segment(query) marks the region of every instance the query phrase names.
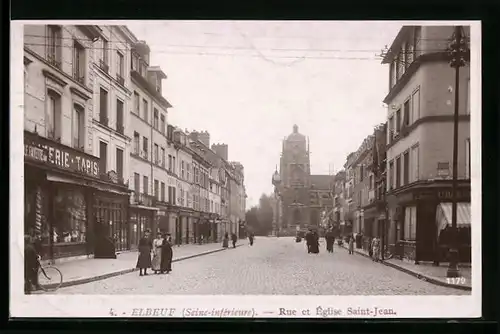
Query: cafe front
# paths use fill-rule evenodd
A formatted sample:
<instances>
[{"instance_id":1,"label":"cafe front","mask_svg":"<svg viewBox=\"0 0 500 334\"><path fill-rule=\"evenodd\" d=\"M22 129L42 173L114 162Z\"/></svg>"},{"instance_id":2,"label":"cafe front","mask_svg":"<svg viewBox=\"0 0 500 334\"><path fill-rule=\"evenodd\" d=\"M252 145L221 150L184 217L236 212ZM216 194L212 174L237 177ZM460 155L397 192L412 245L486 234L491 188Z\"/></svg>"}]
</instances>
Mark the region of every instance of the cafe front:
<instances>
[{"instance_id":1,"label":"cafe front","mask_svg":"<svg viewBox=\"0 0 500 334\"><path fill-rule=\"evenodd\" d=\"M440 235L442 230L451 224L452 180L439 180L437 181L419 181L392 193L397 199L394 206L389 209L389 215L391 226L388 238L396 241L396 249L395 254L397 258L409 260L416 263L427 261L431 262L438 261L445 261L450 244L440 244ZM470 181L459 179L457 195L457 211L459 215L460 227L470 227L471 218L470 211ZM470 240L462 242L461 261L467 261L470 256ZM443 247L448 248L443 251Z\"/></svg>"},{"instance_id":2,"label":"cafe front","mask_svg":"<svg viewBox=\"0 0 500 334\"><path fill-rule=\"evenodd\" d=\"M100 175L99 158L40 136L36 133L24 131L24 188L25 192L24 219L24 233L38 237L41 243L40 254L43 260L56 260L66 258L99 256L99 241L105 239L115 247L118 243L120 248L126 247L128 236L121 231L127 223L128 197L127 187L111 174Z\"/></svg>"}]
</instances>

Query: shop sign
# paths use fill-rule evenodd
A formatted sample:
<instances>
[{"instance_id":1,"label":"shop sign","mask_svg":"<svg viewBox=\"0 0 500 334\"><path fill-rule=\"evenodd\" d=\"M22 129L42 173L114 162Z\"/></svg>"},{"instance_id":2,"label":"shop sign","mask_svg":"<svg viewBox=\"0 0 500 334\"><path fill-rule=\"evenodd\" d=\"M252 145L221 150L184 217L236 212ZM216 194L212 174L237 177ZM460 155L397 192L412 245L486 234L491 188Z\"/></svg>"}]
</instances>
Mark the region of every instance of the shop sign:
<instances>
[{"instance_id":1,"label":"shop sign","mask_svg":"<svg viewBox=\"0 0 500 334\"><path fill-rule=\"evenodd\" d=\"M99 158L83 153L61 144L53 142L45 138L36 135L26 134L25 132L24 141L24 155L25 159L73 172L83 173L89 176L99 178Z\"/></svg>"}]
</instances>

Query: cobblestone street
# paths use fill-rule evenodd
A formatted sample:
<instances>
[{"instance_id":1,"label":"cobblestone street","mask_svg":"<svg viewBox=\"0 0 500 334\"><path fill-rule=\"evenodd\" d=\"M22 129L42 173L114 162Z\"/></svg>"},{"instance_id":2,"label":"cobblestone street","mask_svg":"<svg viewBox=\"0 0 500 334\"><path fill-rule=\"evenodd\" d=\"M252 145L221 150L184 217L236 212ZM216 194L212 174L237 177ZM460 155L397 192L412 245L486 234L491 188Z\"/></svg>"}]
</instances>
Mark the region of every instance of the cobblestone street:
<instances>
[{"instance_id":1,"label":"cobblestone street","mask_svg":"<svg viewBox=\"0 0 500 334\"><path fill-rule=\"evenodd\" d=\"M392 268L373 262L365 257L348 254L346 250L336 246L333 254L327 253L322 239L320 254L307 254L304 242L296 243L293 238L275 238L257 237L253 248L246 244L241 247L177 262L173 264L173 272L168 275L151 275L141 278L136 272L90 283L59 289L56 294L279 294L296 295L300 294L313 295L465 295L469 292L433 285ZM245 239L238 243L248 243Z\"/></svg>"}]
</instances>

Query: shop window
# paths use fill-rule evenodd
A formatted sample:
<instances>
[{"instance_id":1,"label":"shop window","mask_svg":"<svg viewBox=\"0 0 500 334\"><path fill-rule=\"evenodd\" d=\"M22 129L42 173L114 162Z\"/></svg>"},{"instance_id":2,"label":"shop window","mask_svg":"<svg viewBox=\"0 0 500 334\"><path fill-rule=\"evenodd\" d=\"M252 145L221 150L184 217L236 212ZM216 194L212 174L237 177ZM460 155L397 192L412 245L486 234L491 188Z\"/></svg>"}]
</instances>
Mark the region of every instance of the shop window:
<instances>
[{"instance_id":1,"label":"shop window","mask_svg":"<svg viewBox=\"0 0 500 334\"><path fill-rule=\"evenodd\" d=\"M54 210L53 233L53 239L54 243L82 243L86 241L86 228L87 218L86 214L87 206L83 192L79 189L62 186L56 189L56 194L54 198Z\"/></svg>"},{"instance_id":2,"label":"shop window","mask_svg":"<svg viewBox=\"0 0 500 334\"><path fill-rule=\"evenodd\" d=\"M411 240L411 241L416 239L416 226L417 222L416 219L416 208L417 207L413 206L411 207L407 207L405 208L404 229L404 239L407 240Z\"/></svg>"},{"instance_id":3,"label":"shop window","mask_svg":"<svg viewBox=\"0 0 500 334\"><path fill-rule=\"evenodd\" d=\"M26 180L24 184L25 189L24 204L24 233L30 235L40 235L42 245L49 245L50 234L50 230L47 218L48 200L48 195L45 189Z\"/></svg>"}]
</instances>

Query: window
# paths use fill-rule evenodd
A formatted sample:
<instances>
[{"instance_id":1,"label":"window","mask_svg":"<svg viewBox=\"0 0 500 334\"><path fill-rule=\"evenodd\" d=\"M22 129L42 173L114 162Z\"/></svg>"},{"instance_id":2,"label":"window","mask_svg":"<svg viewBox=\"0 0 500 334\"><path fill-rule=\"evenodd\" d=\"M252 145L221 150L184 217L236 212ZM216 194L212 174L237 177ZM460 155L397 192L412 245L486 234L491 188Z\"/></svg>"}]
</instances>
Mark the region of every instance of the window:
<instances>
[{"instance_id":1,"label":"window","mask_svg":"<svg viewBox=\"0 0 500 334\"><path fill-rule=\"evenodd\" d=\"M122 82L119 81L122 80L123 80L124 66L124 57L122 53L118 52L117 53L117 66L116 71L118 81L122 84L124 83Z\"/></svg>"},{"instance_id":2,"label":"window","mask_svg":"<svg viewBox=\"0 0 500 334\"><path fill-rule=\"evenodd\" d=\"M163 182L161 182L161 201L164 202L165 202L165 183Z\"/></svg>"},{"instance_id":3,"label":"window","mask_svg":"<svg viewBox=\"0 0 500 334\"><path fill-rule=\"evenodd\" d=\"M395 177L396 179L396 183L395 187L398 188L401 186L401 157L397 157L399 158L396 158L396 173Z\"/></svg>"},{"instance_id":4,"label":"window","mask_svg":"<svg viewBox=\"0 0 500 334\"><path fill-rule=\"evenodd\" d=\"M187 163L187 169L186 167L187 173L187 177L186 179L189 183L191 180L191 164Z\"/></svg>"},{"instance_id":5,"label":"window","mask_svg":"<svg viewBox=\"0 0 500 334\"><path fill-rule=\"evenodd\" d=\"M143 157L144 159L148 159L149 158L148 149L149 145L148 144L148 139L147 137L143 137Z\"/></svg>"},{"instance_id":6,"label":"window","mask_svg":"<svg viewBox=\"0 0 500 334\"><path fill-rule=\"evenodd\" d=\"M403 185L409 184L409 171L410 163L409 158L410 160L409 151L408 151L404 153L403 158Z\"/></svg>"},{"instance_id":7,"label":"window","mask_svg":"<svg viewBox=\"0 0 500 334\"><path fill-rule=\"evenodd\" d=\"M471 155L470 138L467 138L465 141L465 162L466 166L465 171L465 175L466 179L470 179L471 177Z\"/></svg>"},{"instance_id":8,"label":"window","mask_svg":"<svg viewBox=\"0 0 500 334\"><path fill-rule=\"evenodd\" d=\"M155 107L154 109L154 113L153 126L156 130L159 130L159 118L158 111Z\"/></svg>"},{"instance_id":9,"label":"window","mask_svg":"<svg viewBox=\"0 0 500 334\"><path fill-rule=\"evenodd\" d=\"M123 156L123 150L118 148L116 150L116 172L120 180L123 180L123 170L124 168L123 163L124 165Z\"/></svg>"},{"instance_id":10,"label":"window","mask_svg":"<svg viewBox=\"0 0 500 334\"><path fill-rule=\"evenodd\" d=\"M159 200L159 181L155 179L154 182L154 193L155 199Z\"/></svg>"},{"instance_id":11,"label":"window","mask_svg":"<svg viewBox=\"0 0 500 334\"><path fill-rule=\"evenodd\" d=\"M408 43L405 43L403 46L403 58L404 64L403 64L405 72L409 65L408 52Z\"/></svg>"},{"instance_id":12,"label":"window","mask_svg":"<svg viewBox=\"0 0 500 334\"><path fill-rule=\"evenodd\" d=\"M137 194L141 193L140 192L140 175L138 173L134 173L134 189Z\"/></svg>"},{"instance_id":13,"label":"window","mask_svg":"<svg viewBox=\"0 0 500 334\"><path fill-rule=\"evenodd\" d=\"M163 134L165 134L165 118L164 114L161 114L160 119L160 132Z\"/></svg>"},{"instance_id":14,"label":"window","mask_svg":"<svg viewBox=\"0 0 500 334\"><path fill-rule=\"evenodd\" d=\"M134 131L133 149L133 153L137 155L139 155L140 140L140 136L139 133Z\"/></svg>"},{"instance_id":15,"label":"window","mask_svg":"<svg viewBox=\"0 0 500 334\"><path fill-rule=\"evenodd\" d=\"M108 104L108 92L102 88L100 88L100 123L106 126L108 125L108 108L107 110Z\"/></svg>"},{"instance_id":16,"label":"window","mask_svg":"<svg viewBox=\"0 0 500 334\"><path fill-rule=\"evenodd\" d=\"M469 115L470 115L470 110L471 106L470 99L470 78L467 78L466 87L466 114Z\"/></svg>"},{"instance_id":17,"label":"window","mask_svg":"<svg viewBox=\"0 0 500 334\"><path fill-rule=\"evenodd\" d=\"M411 168L412 166L412 181L414 182L419 180L419 145L412 147L412 151L411 155L412 163Z\"/></svg>"},{"instance_id":18,"label":"window","mask_svg":"<svg viewBox=\"0 0 500 334\"><path fill-rule=\"evenodd\" d=\"M172 171L175 175L176 173L176 159L174 155L172 158Z\"/></svg>"},{"instance_id":19,"label":"window","mask_svg":"<svg viewBox=\"0 0 500 334\"><path fill-rule=\"evenodd\" d=\"M84 120L85 120L83 107L75 103L73 114L73 147L79 149L83 149L85 144L84 143L84 131L85 133Z\"/></svg>"},{"instance_id":20,"label":"window","mask_svg":"<svg viewBox=\"0 0 500 334\"><path fill-rule=\"evenodd\" d=\"M398 133L400 132L401 122L401 109L399 109L396 111L396 115L395 122L396 122L395 127L396 132Z\"/></svg>"},{"instance_id":21,"label":"window","mask_svg":"<svg viewBox=\"0 0 500 334\"><path fill-rule=\"evenodd\" d=\"M147 195L148 193L148 188L149 184L148 182L148 178L147 176L143 176L143 193Z\"/></svg>"},{"instance_id":22,"label":"window","mask_svg":"<svg viewBox=\"0 0 500 334\"><path fill-rule=\"evenodd\" d=\"M158 164L160 163L159 156L159 146L156 144L154 144L154 161L157 165Z\"/></svg>"},{"instance_id":23,"label":"window","mask_svg":"<svg viewBox=\"0 0 500 334\"><path fill-rule=\"evenodd\" d=\"M165 167L165 149L163 148L161 148L161 163L162 167Z\"/></svg>"},{"instance_id":24,"label":"window","mask_svg":"<svg viewBox=\"0 0 500 334\"><path fill-rule=\"evenodd\" d=\"M420 118L420 90L418 90L414 92L412 96L412 121L414 122Z\"/></svg>"},{"instance_id":25,"label":"window","mask_svg":"<svg viewBox=\"0 0 500 334\"><path fill-rule=\"evenodd\" d=\"M172 170L172 155L168 155L168 171L171 172Z\"/></svg>"},{"instance_id":26,"label":"window","mask_svg":"<svg viewBox=\"0 0 500 334\"><path fill-rule=\"evenodd\" d=\"M107 144L101 141L100 144L99 154L100 160L100 168L101 174L105 174L107 171Z\"/></svg>"},{"instance_id":27,"label":"window","mask_svg":"<svg viewBox=\"0 0 500 334\"><path fill-rule=\"evenodd\" d=\"M181 160L181 179L185 179L185 164L183 160Z\"/></svg>"},{"instance_id":28,"label":"window","mask_svg":"<svg viewBox=\"0 0 500 334\"><path fill-rule=\"evenodd\" d=\"M374 189L374 177L375 176L371 175L369 177L369 188L370 190Z\"/></svg>"},{"instance_id":29,"label":"window","mask_svg":"<svg viewBox=\"0 0 500 334\"><path fill-rule=\"evenodd\" d=\"M393 61L390 65L389 78L389 89L392 89L394 86L396 82L395 71L395 64Z\"/></svg>"},{"instance_id":30,"label":"window","mask_svg":"<svg viewBox=\"0 0 500 334\"><path fill-rule=\"evenodd\" d=\"M117 99L116 119L116 129L118 133L123 134L124 134L124 103L120 100Z\"/></svg>"},{"instance_id":31,"label":"window","mask_svg":"<svg viewBox=\"0 0 500 334\"><path fill-rule=\"evenodd\" d=\"M144 115L143 113L143 118L145 122L149 123L149 120L148 115L149 109L147 100L143 99L143 109L144 107L143 111Z\"/></svg>"},{"instance_id":32,"label":"window","mask_svg":"<svg viewBox=\"0 0 500 334\"><path fill-rule=\"evenodd\" d=\"M74 41L74 45L73 66L73 78L78 82L82 84L84 84L85 75L85 49L81 44L76 41Z\"/></svg>"},{"instance_id":33,"label":"window","mask_svg":"<svg viewBox=\"0 0 500 334\"><path fill-rule=\"evenodd\" d=\"M416 212L416 208L417 207L413 206L411 207L407 207L405 208L404 229L404 239L407 240L415 240L416 238L416 226L417 222L416 217L417 219Z\"/></svg>"},{"instance_id":34,"label":"window","mask_svg":"<svg viewBox=\"0 0 500 334\"><path fill-rule=\"evenodd\" d=\"M389 164L389 176L388 174L389 182L389 190L392 190L394 187L394 163L392 160Z\"/></svg>"},{"instance_id":35,"label":"window","mask_svg":"<svg viewBox=\"0 0 500 334\"><path fill-rule=\"evenodd\" d=\"M364 178L364 165L360 165L359 168L359 179L360 181L358 182L363 182Z\"/></svg>"},{"instance_id":36,"label":"window","mask_svg":"<svg viewBox=\"0 0 500 334\"><path fill-rule=\"evenodd\" d=\"M397 57L397 80L399 81L402 76L404 73L404 61L403 54L402 50L400 50Z\"/></svg>"},{"instance_id":37,"label":"window","mask_svg":"<svg viewBox=\"0 0 500 334\"><path fill-rule=\"evenodd\" d=\"M134 92L134 113L139 116L140 114L140 97L138 93L136 92Z\"/></svg>"},{"instance_id":38,"label":"window","mask_svg":"<svg viewBox=\"0 0 500 334\"><path fill-rule=\"evenodd\" d=\"M61 42L62 36L61 31L61 27L54 25L48 25L48 31L47 38L48 36L47 47L47 59L50 64L58 68L61 68Z\"/></svg>"},{"instance_id":39,"label":"window","mask_svg":"<svg viewBox=\"0 0 500 334\"><path fill-rule=\"evenodd\" d=\"M107 40L103 38L102 41L102 63L108 68L109 61L108 60L109 44ZM107 70L106 71L107 73Z\"/></svg>"},{"instance_id":40,"label":"window","mask_svg":"<svg viewBox=\"0 0 500 334\"><path fill-rule=\"evenodd\" d=\"M139 70L138 69L139 56L135 53L132 53L131 62L131 70L135 71Z\"/></svg>"},{"instance_id":41,"label":"window","mask_svg":"<svg viewBox=\"0 0 500 334\"><path fill-rule=\"evenodd\" d=\"M87 217L86 212L88 203L86 203L85 194L82 189L65 187L57 187L54 194L55 200L52 208L54 217L53 224L53 244L64 243L85 243L86 239L86 233Z\"/></svg>"},{"instance_id":42,"label":"window","mask_svg":"<svg viewBox=\"0 0 500 334\"><path fill-rule=\"evenodd\" d=\"M405 127L410 125L410 100L409 99L406 101L405 102L403 107L404 109L403 124Z\"/></svg>"},{"instance_id":43,"label":"window","mask_svg":"<svg viewBox=\"0 0 500 334\"><path fill-rule=\"evenodd\" d=\"M414 54L414 59L421 55L421 44L420 46L421 38L421 31L422 27L418 26L416 26L414 32L414 42L413 40L414 46L414 50L413 48Z\"/></svg>"},{"instance_id":44,"label":"window","mask_svg":"<svg viewBox=\"0 0 500 334\"><path fill-rule=\"evenodd\" d=\"M392 142L392 140L394 136L394 118L392 115L389 119L388 124L389 129L388 134L389 138L388 142Z\"/></svg>"},{"instance_id":45,"label":"window","mask_svg":"<svg viewBox=\"0 0 500 334\"><path fill-rule=\"evenodd\" d=\"M47 95L47 111L48 135L47 133L48 138L56 140L60 140L61 136L61 117L62 119L61 110L61 98L59 94L52 90L48 90Z\"/></svg>"}]
</instances>

